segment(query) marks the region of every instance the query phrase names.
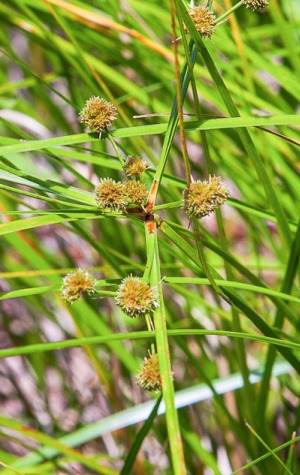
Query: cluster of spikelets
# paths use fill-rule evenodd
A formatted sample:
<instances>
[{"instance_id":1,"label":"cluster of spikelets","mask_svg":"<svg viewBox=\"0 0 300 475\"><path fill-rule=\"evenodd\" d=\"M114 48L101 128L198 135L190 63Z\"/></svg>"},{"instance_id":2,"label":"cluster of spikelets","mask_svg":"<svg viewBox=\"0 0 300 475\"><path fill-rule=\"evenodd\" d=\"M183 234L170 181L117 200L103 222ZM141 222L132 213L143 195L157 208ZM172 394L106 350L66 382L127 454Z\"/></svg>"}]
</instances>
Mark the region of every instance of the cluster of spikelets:
<instances>
[{"instance_id":1,"label":"cluster of spikelets","mask_svg":"<svg viewBox=\"0 0 300 475\"><path fill-rule=\"evenodd\" d=\"M206 38L210 38L213 32L216 25L216 18L212 10L208 8L198 5L200 6L192 7L189 10L189 14L193 22L196 29L202 37Z\"/></svg>"},{"instance_id":2,"label":"cluster of spikelets","mask_svg":"<svg viewBox=\"0 0 300 475\"><path fill-rule=\"evenodd\" d=\"M147 282L143 282L140 278L131 275L123 279L117 290L115 299L116 305L122 309L125 314L132 318L148 314L148 315L152 314L159 305L156 293L152 287ZM90 294L94 293L97 281L85 270L79 269L71 272L64 277L61 292L62 299L70 305L80 298L81 298L84 293Z\"/></svg>"},{"instance_id":3,"label":"cluster of spikelets","mask_svg":"<svg viewBox=\"0 0 300 475\"><path fill-rule=\"evenodd\" d=\"M96 96L92 96L91 98L87 100L84 107L79 114L81 122L85 123L90 130L94 132L98 132L100 134L104 130L111 126L112 122L116 119L117 115L117 110L115 106L104 99Z\"/></svg>"},{"instance_id":4,"label":"cluster of spikelets","mask_svg":"<svg viewBox=\"0 0 300 475\"><path fill-rule=\"evenodd\" d=\"M229 196L229 190L226 185L222 182L220 177L210 177L208 181L196 181L191 183L188 188L183 193L183 208L184 210L190 218L201 218L209 215L223 204Z\"/></svg>"},{"instance_id":5,"label":"cluster of spikelets","mask_svg":"<svg viewBox=\"0 0 300 475\"><path fill-rule=\"evenodd\" d=\"M150 286L147 282L143 282L140 278L131 275L125 278L124 278L117 290L115 301L116 305L121 308L124 313L130 317L133 318L143 315L151 315L159 305L156 293L153 287Z\"/></svg>"},{"instance_id":6,"label":"cluster of spikelets","mask_svg":"<svg viewBox=\"0 0 300 475\"><path fill-rule=\"evenodd\" d=\"M130 179L117 182L109 178L100 179L100 184L95 187L95 196L98 206L103 209L108 209L112 211L123 212L131 205L142 206L146 201L148 194L147 188L144 183L137 179L149 166L146 161L139 157L129 156L124 164L124 170L126 174Z\"/></svg>"},{"instance_id":7,"label":"cluster of spikelets","mask_svg":"<svg viewBox=\"0 0 300 475\"><path fill-rule=\"evenodd\" d=\"M143 174L149 167L149 166L148 162L140 157L136 156L128 156L125 162L123 167L124 171L128 177L135 179L136 178Z\"/></svg>"},{"instance_id":8,"label":"cluster of spikelets","mask_svg":"<svg viewBox=\"0 0 300 475\"><path fill-rule=\"evenodd\" d=\"M91 294L95 291L96 281L86 270L78 269L66 275L63 279L63 284L61 290L61 297L67 304L71 305L83 295L83 293Z\"/></svg>"},{"instance_id":9,"label":"cluster of spikelets","mask_svg":"<svg viewBox=\"0 0 300 475\"><path fill-rule=\"evenodd\" d=\"M152 354L149 352L148 358L144 358L143 365L140 372L136 378L136 383L144 390L152 392L152 391L157 392L161 391L161 380L159 366L158 357L157 353Z\"/></svg>"},{"instance_id":10,"label":"cluster of spikelets","mask_svg":"<svg viewBox=\"0 0 300 475\"><path fill-rule=\"evenodd\" d=\"M95 196L98 206L103 209L108 209L112 211L123 212L132 204L140 206L145 203L148 193L146 186L142 182L134 180L122 181L117 182L109 178L100 179L100 184L95 187Z\"/></svg>"},{"instance_id":11,"label":"cluster of spikelets","mask_svg":"<svg viewBox=\"0 0 300 475\"><path fill-rule=\"evenodd\" d=\"M244 5L254 11L256 10L258 11L263 10L263 9L268 7L269 3L269 0L242 0Z\"/></svg>"}]
</instances>

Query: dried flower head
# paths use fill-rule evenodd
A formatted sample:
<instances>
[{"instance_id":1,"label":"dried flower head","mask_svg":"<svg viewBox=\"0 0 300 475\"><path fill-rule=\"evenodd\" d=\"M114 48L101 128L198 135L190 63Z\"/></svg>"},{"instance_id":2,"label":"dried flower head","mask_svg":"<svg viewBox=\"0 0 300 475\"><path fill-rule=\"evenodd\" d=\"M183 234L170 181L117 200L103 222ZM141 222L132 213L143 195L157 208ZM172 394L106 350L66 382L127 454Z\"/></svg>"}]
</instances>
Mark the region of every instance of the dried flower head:
<instances>
[{"instance_id":1,"label":"dried flower head","mask_svg":"<svg viewBox=\"0 0 300 475\"><path fill-rule=\"evenodd\" d=\"M142 205L146 201L148 194L148 192L146 186L142 182L134 180L123 181L123 190L126 197L129 202L130 203L138 205Z\"/></svg>"},{"instance_id":2,"label":"dried flower head","mask_svg":"<svg viewBox=\"0 0 300 475\"><path fill-rule=\"evenodd\" d=\"M260 11L269 6L269 0L243 0L243 2L246 7L246 8L250 8L251 10L256 11L254 10Z\"/></svg>"},{"instance_id":3,"label":"dried flower head","mask_svg":"<svg viewBox=\"0 0 300 475\"><path fill-rule=\"evenodd\" d=\"M117 211L121 212L125 210L127 205L126 199L122 182L116 182L112 179L108 178L100 179L100 184L96 186L95 190L95 194L97 203L100 208L109 209L113 211Z\"/></svg>"},{"instance_id":4,"label":"dried flower head","mask_svg":"<svg viewBox=\"0 0 300 475\"><path fill-rule=\"evenodd\" d=\"M90 294L95 291L96 280L85 270L79 269L70 273L66 275L63 279L63 284L61 290L61 298L65 301L70 305L80 298L84 292Z\"/></svg>"},{"instance_id":5,"label":"dried flower head","mask_svg":"<svg viewBox=\"0 0 300 475\"><path fill-rule=\"evenodd\" d=\"M159 305L155 290L147 283L143 282L140 278L131 275L123 279L123 280L117 291L117 294L115 298L116 305L122 309L124 313L133 318L138 316L152 313Z\"/></svg>"},{"instance_id":6,"label":"dried flower head","mask_svg":"<svg viewBox=\"0 0 300 475\"><path fill-rule=\"evenodd\" d=\"M210 38L213 32L216 25L216 18L212 10L208 8L201 6L192 7L189 11L189 14L199 34L205 38Z\"/></svg>"},{"instance_id":7,"label":"dried flower head","mask_svg":"<svg viewBox=\"0 0 300 475\"><path fill-rule=\"evenodd\" d=\"M81 123L83 122L93 131L100 133L112 124L112 122L116 119L117 111L116 107L104 99L99 97L93 96L85 102L85 106L79 114Z\"/></svg>"},{"instance_id":8,"label":"dried flower head","mask_svg":"<svg viewBox=\"0 0 300 475\"><path fill-rule=\"evenodd\" d=\"M137 375L136 382L138 386L147 391L154 391L156 392L161 391L161 381L159 368L158 355L156 354L151 354L149 351L149 357L144 359L143 365L139 374Z\"/></svg>"},{"instance_id":9,"label":"dried flower head","mask_svg":"<svg viewBox=\"0 0 300 475\"><path fill-rule=\"evenodd\" d=\"M128 156L123 167L125 172L127 176L134 178L136 178L140 175L147 169L149 168L149 166L148 162L140 157L136 156Z\"/></svg>"},{"instance_id":10,"label":"dried flower head","mask_svg":"<svg viewBox=\"0 0 300 475\"><path fill-rule=\"evenodd\" d=\"M220 177L210 177L208 181L198 181L191 183L188 189L184 190L183 195L183 208L191 219L193 217L200 218L208 215L225 202L229 195L229 190L226 185L222 182Z\"/></svg>"}]
</instances>

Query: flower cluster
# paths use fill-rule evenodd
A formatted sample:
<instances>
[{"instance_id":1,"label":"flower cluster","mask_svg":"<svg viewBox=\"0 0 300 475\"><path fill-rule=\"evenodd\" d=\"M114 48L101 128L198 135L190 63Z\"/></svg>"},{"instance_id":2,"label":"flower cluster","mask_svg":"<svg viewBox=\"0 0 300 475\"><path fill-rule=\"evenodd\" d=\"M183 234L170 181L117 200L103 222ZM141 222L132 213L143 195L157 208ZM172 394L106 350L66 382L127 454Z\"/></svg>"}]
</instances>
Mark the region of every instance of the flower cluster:
<instances>
[{"instance_id":1,"label":"flower cluster","mask_svg":"<svg viewBox=\"0 0 300 475\"><path fill-rule=\"evenodd\" d=\"M123 186L121 182L116 182L112 179L108 178L100 179L100 184L96 186L95 190L96 202L100 208L109 209L113 211L117 211L121 212L126 209L126 201L124 193Z\"/></svg>"},{"instance_id":2,"label":"flower cluster","mask_svg":"<svg viewBox=\"0 0 300 475\"><path fill-rule=\"evenodd\" d=\"M119 212L124 212L131 203L139 206L145 203L148 193L146 186L142 182L134 180L123 181L116 182L112 179L108 178L100 179L100 184L96 186L95 191L96 202L100 208L108 209Z\"/></svg>"},{"instance_id":3,"label":"flower cluster","mask_svg":"<svg viewBox=\"0 0 300 475\"><path fill-rule=\"evenodd\" d=\"M151 354L149 351L149 358L144 358L144 362L141 370L136 379L136 383L143 389L147 391L154 391L156 392L161 391L161 381L159 368L158 355L156 354Z\"/></svg>"},{"instance_id":4,"label":"flower cluster","mask_svg":"<svg viewBox=\"0 0 300 475\"><path fill-rule=\"evenodd\" d=\"M123 167L126 174L128 176L132 178L136 178L140 175L147 169L149 168L149 166L148 162L140 157L136 156L128 156Z\"/></svg>"},{"instance_id":5,"label":"flower cluster","mask_svg":"<svg viewBox=\"0 0 300 475\"><path fill-rule=\"evenodd\" d=\"M269 0L242 0L247 9L248 8L249 8L254 11L256 10L258 11L262 10L267 7L268 7L269 3Z\"/></svg>"},{"instance_id":6,"label":"flower cluster","mask_svg":"<svg viewBox=\"0 0 300 475\"><path fill-rule=\"evenodd\" d=\"M96 281L86 270L78 269L66 275L63 279L63 284L61 290L61 295L62 299L70 305L80 298L84 292L92 294L95 290Z\"/></svg>"},{"instance_id":7,"label":"flower cluster","mask_svg":"<svg viewBox=\"0 0 300 475\"><path fill-rule=\"evenodd\" d=\"M192 7L189 11L189 14L197 30L202 37L206 38L210 38L213 32L216 25L216 18L212 10L208 8L201 6Z\"/></svg>"},{"instance_id":8,"label":"flower cluster","mask_svg":"<svg viewBox=\"0 0 300 475\"><path fill-rule=\"evenodd\" d=\"M133 204L140 205L144 204L146 199L148 195L148 192L146 187L145 184L139 181L133 180L123 181L123 190L126 198L129 204Z\"/></svg>"},{"instance_id":9,"label":"flower cluster","mask_svg":"<svg viewBox=\"0 0 300 475\"><path fill-rule=\"evenodd\" d=\"M85 106L79 114L81 122L85 123L92 131L100 133L108 128L116 118L117 114L117 110L116 107L104 99L99 97L93 96L85 102Z\"/></svg>"},{"instance_id":10,"label":"flower cluster","mask_svg":"<svg viewBox=\"0 0 300 475\"><path fill-rule=\"evenodd\" d=\"M210 177L208 181L198 181L191 183L188 189L184 190L183 195L183 208L190 218L194 217L201 218L208 215L225 202L229 195L229 190L226 185L222 182L220 177Z\"/></svg>"},{"instance_id":11,"label":"flower cluster","mask_svg":"<svg viewBox=\"0 0 300 475\"><path fill-rule=\"evenodd\" d=\"M131 275L125 278L124 278L117 291L117 294L115 298L116 305L120 307L126 315L132 318L153 313L159 305L156 293L152 287L147 283L143 281L139 278Z\"/></svg>"}]
</instances>

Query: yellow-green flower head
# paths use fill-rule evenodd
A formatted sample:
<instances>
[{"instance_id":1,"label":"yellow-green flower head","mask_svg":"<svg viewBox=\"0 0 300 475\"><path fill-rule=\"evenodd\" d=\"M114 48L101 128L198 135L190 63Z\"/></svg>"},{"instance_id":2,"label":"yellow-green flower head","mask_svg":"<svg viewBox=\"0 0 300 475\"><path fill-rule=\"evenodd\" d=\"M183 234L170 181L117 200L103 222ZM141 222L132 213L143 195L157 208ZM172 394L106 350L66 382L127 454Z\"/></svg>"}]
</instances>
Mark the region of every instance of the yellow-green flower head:
<instances>
[{"instance_id":1,"label":"yellow-green flower head","mask_svg":"<svg viewBox=\"0 0 300 475\"><path fill-rule=\"evenodd\" d=\"M254 11L257 10L259 11L264 9L264 8L268 7L269 3L269 0L243 0L244 5L245 3L246 8L249 8Z\"/></svg>"},{"instance_id":2,"label":"yellow-green flower head","mask_svg":"<svg viewBox=\"0 0 300 475\"><path fill-rule=\"evenodd\" d=\"M208 215L225 202L229 195L229 190L226 185L222 182L220 177L210 177L208 181L198 181L191 183L188 189L184 190L183 195L183 208L190 218L196 217L197 218L201 218Z\"/></svg>"},{"instance_id":3,"label":"yellow-green flower head","mask_svg":"<svg viewBox=\"0 0 300 475\"><path fill-rule=\"evenodd\" d=\"M100 184L96 186L95 191L96 202L100 208L107 209L114 211L120 212L125 211L127 204L126 197L124 193L124 188L122 182L116 182L112 179L108 178L100 179Z\"/></svg>"},{"instance_id":4,"label":"yellow-green flower head","mask_svg":"<svg viewBox=\"0 0 300 475\"><path fill-rule=\"evenodd\" d=\"M205 38L210 38L213 32L216 25L216 18L212 10L209 8L204 7L199 5L200 6L193 7L189 10L189 14L199 34Z\"/></svg>"},{"instance_id":5,"label":"yellow-green flower head","mask_svg":"<svg viewBox=\"0 0 300 475\"><path fill-rule=\"evenodd\" d=\"M147 391L154 391L156 392L161 391L161 381L159 368L158 355L156 354L152 354L151 355L149 351L149 358L144 358L144 362L140 372L136 379L136 383L143 389Z\"/></svg>"},{"instance_id":6,"label":"yellow-green flower head","mask_svg":"<svg viewBox=\"0 0 300 475\"><path fill-rule=\"evenodd\" d=\"M148 195L148 192L146 187L145 184L139 181L133 180L123 181L123 190L125 195L129 202L130 203L138 205L141 205L145 203Z\"/></svg>"},{"instance_id":7,"label":"yellow-green flower head","mask_svg":"<svg viewBox=\"0 0 300 475\"><path fill-rule=\"evenodd\" d=\"M104 99L99 97L93 96L85 102L85 106L79 114L81 122L85 123L91 130L91 131L100 133L104 130L108 128L116 118L117 114L117 110L115 106Z\"/></svg>"},{"instance_id":8,"label":"yellow-green flower head","mask_svg":"<svg viewBox=\"0 0 300 475\"><path fill-rule=\"evenodd\" d=\"M136 178L140 175L147 169L149 168L149 166L148 162L140 157L136 156L128 156L123 167L125 172L127 176L134 178Z\"/></svg>"},{"instance_id":9,"label":"yellow-green flower head","mask_svg":"<svg viewBox=\"0 0 300 475\"><path fill-rule=\"evenodd\" d=\"M70 305L80 298L84 292L90 294L95 291L95 286L97 281L85 270L79 269L70 273L66 275L63 279L63 284L61 290L61 298L65 301Z\"/></svg>"},{"instance_id":10,"label":"yellow-green flower head","mask_svg":"<svg viewBox=\"0 0 300 475\"><path fill-rule=\"evenodd\" d=\"M124 278L117 291L117 294L115 298L116 305L120 307L124 313L133 318L142 315L153 313L159 305L156 293L152 287L147 283L143 282L140 278L131 276Z\"/></svg>"}]
</instances>

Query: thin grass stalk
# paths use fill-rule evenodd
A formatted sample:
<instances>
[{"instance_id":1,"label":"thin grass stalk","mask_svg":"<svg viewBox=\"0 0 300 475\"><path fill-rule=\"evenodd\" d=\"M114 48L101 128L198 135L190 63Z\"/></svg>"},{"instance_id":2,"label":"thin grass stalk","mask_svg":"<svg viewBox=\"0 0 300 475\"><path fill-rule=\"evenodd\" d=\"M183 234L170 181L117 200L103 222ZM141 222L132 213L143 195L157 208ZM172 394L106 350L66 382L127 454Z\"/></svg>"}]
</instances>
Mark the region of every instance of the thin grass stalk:
<instances>
[{"instance_id":1,"label":"thin grass stalk","mask_svg":"<svg viewBox=\"0 0 300 475\"><path fill-rule=\"evenodd\" d=\"M155 202L156 195L162 178L167 161L177 128L178 122L178 114L177 97L175 96L172 107L170 117L167 128L161 152L160 157L159 163L154 176L152 189L149 194L152 196L153 202ZM182 70L180 81L182 83L180 97L183 102L185 97L188 88L190 77L189 72L186 63ZM191 60L194 65L197 56L193 53Z\"/></svg>"},{"instance_id":2,"label":"thin grass stalk","mask_svg":"<svg viewBox=\"0 0 300 475\"><path fill-rule=\"evenodd\" d=\"M247 421L246 424L246 425L251 432L253 433L256 438L268 451L272 456L284 469L286 474L291 475L296 475L292 473L287 466L279 457L274 450L269 447L265 442L254 429Z\"/></svg>"},{"instance_id":3,"label":"thin grass stalk","mask_svg":"<svg viewBox=\"0 0 300 475\"><path fill-rule=\"evenodd\" d=\"M270 346L266 359L265 369L257 404L256 413L256 417L258 421L258 430L262 431L264 427L264 415L265 413L269 395L269 388L272 371L276 356L276 349ZM286 269L285 275L281 287L280 291L286 293L291 293L294 280L297 272L300 255L300 220L299 222L298 229L294 239ZM285 314L282 310L278 308L276 314L274 322L274 327L277 329L281 329L283 325Z\"/></svg>"},{"instance_id":4,"label":"thin grass stalk","mask_svg":"<svg viewBox=\"0 0 300 475\"><path fill-rule=\"evenodd\" d=\"M184 97L181 96L181 91L180 76L179 67L178 50L176 38L176 26L175 7L174 0L170 0L170 5L172 25L173 46L174 54L176 91L177 103L178 117L181 146L186 176L187 186L189 186L191 182L191 174L190 163L186 144L185 133L183 122L183 105ZM191 63L188 53L186 56L189 69L191 74L192 70Z\"/></svg>"},{"instance_id":5,"label":"thin grass stalk","mask_svg":"<svg viewBox=\"0 0 300 475\"><path fill-rule=\"evenodd\" d=\"M163 396L166 408L166 420L170 446L174 475L183 475L187 473L185 464L182 441L180 431L177 410L176 411L174 396L175 398L174 386L172 374L169 347L166 329L166 318L164 306L164 302L161 277L159 252L157 238L157 227L154 220L146 223L146 232L150 233L149 240L153 241L154 249L154 258L150 276L150 282L151 286L155 286L157 290L159 305L153 316L154 320L156 344L158 356L161 380Z\"/></svg>"}]
</instances>

